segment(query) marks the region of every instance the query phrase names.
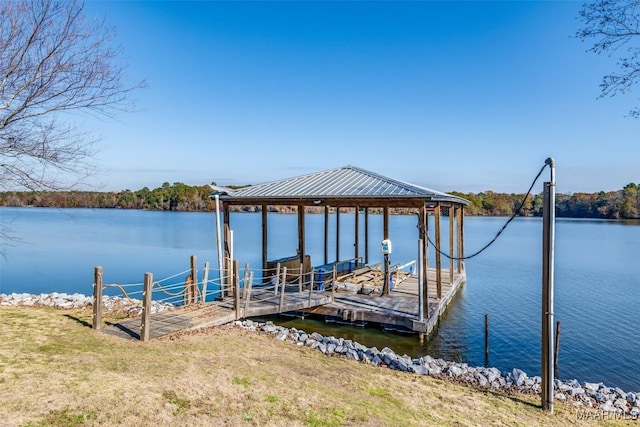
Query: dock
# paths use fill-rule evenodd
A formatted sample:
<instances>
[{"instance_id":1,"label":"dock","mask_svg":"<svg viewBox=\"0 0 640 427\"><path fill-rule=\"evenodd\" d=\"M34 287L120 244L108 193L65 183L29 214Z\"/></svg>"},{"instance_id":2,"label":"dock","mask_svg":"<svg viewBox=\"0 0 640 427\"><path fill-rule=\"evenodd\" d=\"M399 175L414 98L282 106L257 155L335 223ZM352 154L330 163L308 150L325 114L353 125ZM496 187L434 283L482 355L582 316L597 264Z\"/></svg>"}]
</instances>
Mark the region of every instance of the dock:
<instances>
[{"instance_id":1,"label":"dock","mask_svg":"<svg viewBox=\"0 0 640 427\"><path fill-rule=\"evenodd\" d=\"M418 278L413 275L398 275L398 282L387 295L382 293L379 283L380 270L372 270L340 278L319 290L315 288L310 290L295 284L286 284L276 293L273 286L258 288L239 288L238 297L230 296L204 303L200 302L157 313L149 314L148 323L148 339L154 339L180 331L219 326L240 319L286 313L310 314L323 316L325 320L361 326L378 326L393 330L429 335L435 328L439 319L466 279L464 270L453 275L453 282L449 281L450 277L443 277L441 292L442 297L438 300L436 289L436 269L429 269L428 278L428 313L420 320L418 307L419 301ZM109 322L101 329L105 333L127 339L140 339L145 317L134 317L115 322Z\"/></svg>"},{"instance_id":2,"label":"dock","mask_svg":"<svg viewBox=\"0 0 640 427\"><path fill-rule=\"evenodd\" d=\"M392 289L388 295L382 295L377 291L376 287L368 288L352 278L337 281L334 301L324 305L301 310L306 313L324 316L326 320L332 320L360 326L375 324L390 329L408 332L416 332L429 335L433 331L442 315L460 288L466 281L466 275L464 269L454 274L452 283L443 273L441 293L442 297L438 300L436 288L436 269L429 269L428 274L428 312L420 322L418 305L419 301L418 278L411 275L407 276L396 285ZM368 295L366 289L372 289Z\"/></svg>"},{"instance_id":3,"label":"dock","mask_svg":"<svg viewBox=\"0 0 640 427\"><path fill-rule=\"evenodd\" d=\"M254 288L249 295L244 291L237 300L232 297L226 297L212 302L192 304L161 312L150 314L148 323L149 339L157 338L180 331L197 329L223 325L239 319L260 316L299 311L330 303L332 299L331 292L321 291L300 291L297 285L286 287L284 293L275 294L273 288L265 289ZM144 317L135 317L116 322L109 322L101 329L105 333L123 338L140 340L144 321Z\"/></svg>"}]
</instances>

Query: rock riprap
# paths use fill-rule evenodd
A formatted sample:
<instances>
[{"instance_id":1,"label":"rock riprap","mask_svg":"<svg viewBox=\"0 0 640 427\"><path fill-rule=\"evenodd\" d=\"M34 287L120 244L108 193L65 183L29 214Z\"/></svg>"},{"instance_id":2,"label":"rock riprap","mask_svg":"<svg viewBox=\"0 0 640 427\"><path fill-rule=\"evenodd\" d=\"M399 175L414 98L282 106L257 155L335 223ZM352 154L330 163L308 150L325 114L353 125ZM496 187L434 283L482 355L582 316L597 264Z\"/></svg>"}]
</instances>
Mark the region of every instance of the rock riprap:
<instances>
[{"instance_id":1,"label":"rock riprap","mask_svg":"<svg viewBox=\"0 0 640 427\"><path fill-rule=\"evenodd\" d=\"M387 347L379 350L375 347L368 348L354 341L341 338L323 336L316 332L310 334L301 330L279 326L269 322L263 323L250 320L233 322L237 326L250 331L272 334L276 339L315 349L327 355L339 356L377 366L385 366L392 369L419 375L428 375L474 385L483 388L501 389L510 392L541 394L541 378L537 376L530 377L521 369L514 369L510 372L504 372L492 367L474 367L467 364L448 361L427 356L415 358L405 355L400 356ZM607 387L602 383L581 383L574 379L565 381L554 379L554 398L559 401L571 401L574 406L601 410L607 412L621 414L634 419L640 419L640 393L626 392L618 388Z\"/></svg>"},{"instance_id":2,"label":"rock riprap","mask_svg":"<svg viewBox=\"0 0 640 427\"><path fill-rule=\"evenodd\" d=\"M93 306L93 298L88 296L77 293L71 294L54 292L54 293L36 295L24 293L0 294L0 306L10 306L17 307L21 306L44 307L50 307L60 309L73 309L88 308ZM125 312L132 316L140 315L142 311L142 304L141 300L124 298L117 296L102 296L103 309L108 312ZM151 313L156 313L175 308L174 304L152 301Z\"/></svg>"}]
</instances>

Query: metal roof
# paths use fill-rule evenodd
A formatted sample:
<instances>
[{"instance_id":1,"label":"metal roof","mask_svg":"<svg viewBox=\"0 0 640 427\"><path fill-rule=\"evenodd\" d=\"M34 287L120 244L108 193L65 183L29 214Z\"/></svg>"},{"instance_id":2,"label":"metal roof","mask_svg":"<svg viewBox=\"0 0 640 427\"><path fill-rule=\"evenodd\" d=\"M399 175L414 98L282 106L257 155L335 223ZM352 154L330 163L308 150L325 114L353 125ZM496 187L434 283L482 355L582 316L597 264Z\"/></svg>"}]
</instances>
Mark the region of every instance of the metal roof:
<instances>
[{"instance_id":1,"label":"metal roof","mask_svg":"<svg viewBox=\"0 0 640 427\"><path fill-rule=\"evenodd\" d=\"M469 205L468 201L462 198L377 174L354 166L347 166L251 186L232 191L225 191L221 198L226 199L319 199L323 198L342 199L375 199L396 198L419 199L438 201L448 201Z\"/></svg>"}]
</instances>

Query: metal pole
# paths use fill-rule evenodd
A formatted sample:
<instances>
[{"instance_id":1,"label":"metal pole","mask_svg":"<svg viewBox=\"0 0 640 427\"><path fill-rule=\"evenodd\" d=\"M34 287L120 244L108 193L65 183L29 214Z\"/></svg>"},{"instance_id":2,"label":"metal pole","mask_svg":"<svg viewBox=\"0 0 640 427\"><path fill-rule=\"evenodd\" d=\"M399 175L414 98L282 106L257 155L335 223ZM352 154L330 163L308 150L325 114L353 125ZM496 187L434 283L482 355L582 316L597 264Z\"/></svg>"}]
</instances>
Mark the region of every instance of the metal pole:
<instances>
[{"instance_id":1,"label":"metal pole","mask_svg":"<svg viewBox=\"0 0 640 427\"><path fill-rule=\"evenodd\" d=\"M553 328L554 320L554 252L555 230L555 162L553 158L548 158L545 163L550 166L550 182L544 182L543 215L543 231L542 296L542 394L542 407L544 411L553 412L554 385L554 368L553 364L554 354L554 332Z\"/></svg>"},{"instance_id":2,"label":"metal pole","mask_svg":"<svg viewBox=\"0 0 640 427\"><path fill-rule=\"evenodd\" d=\"M224 286L223 263L222 247L221 240L220 213L219 206L219 195L217 194L213 197L215 198L216 220L216 237L217 241L218 263L219 281L221 293L221 298L224 294L223 293Z\"/></svg>"}]
</instances>

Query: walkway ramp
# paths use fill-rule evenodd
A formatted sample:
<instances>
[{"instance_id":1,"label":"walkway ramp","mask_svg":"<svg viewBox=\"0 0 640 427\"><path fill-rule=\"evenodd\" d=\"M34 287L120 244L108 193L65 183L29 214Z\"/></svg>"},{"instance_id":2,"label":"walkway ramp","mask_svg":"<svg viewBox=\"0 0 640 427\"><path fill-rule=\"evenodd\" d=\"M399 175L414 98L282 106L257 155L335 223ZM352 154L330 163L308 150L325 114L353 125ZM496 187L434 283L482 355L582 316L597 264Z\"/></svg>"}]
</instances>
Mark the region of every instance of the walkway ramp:
<instances>
[{"instance_id":1,"label":"walkway ramp","mask_svg":"<svg viewBox=\"0 0 640 427\"><path fill-rule=\"evenodd\" d=\"M298 285L292 286L288 285L285 292L275 293L273 287L262 289L258 288L248 289L241 289L237 298L230 296L211 302L192 304L149 315L149 338L153 339L180 331L189 330L222 325L240 319L259 316L264 316L286 312L312 308L333 302L332 292L300 290ZM107 323L101 330L105 333L128 339L141 339L141 333L144 316L140 316L116 322Z\"/></svg>"}]
</instances>

